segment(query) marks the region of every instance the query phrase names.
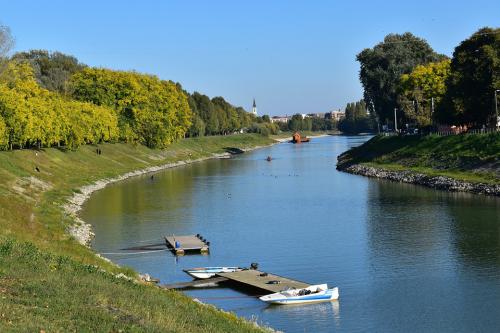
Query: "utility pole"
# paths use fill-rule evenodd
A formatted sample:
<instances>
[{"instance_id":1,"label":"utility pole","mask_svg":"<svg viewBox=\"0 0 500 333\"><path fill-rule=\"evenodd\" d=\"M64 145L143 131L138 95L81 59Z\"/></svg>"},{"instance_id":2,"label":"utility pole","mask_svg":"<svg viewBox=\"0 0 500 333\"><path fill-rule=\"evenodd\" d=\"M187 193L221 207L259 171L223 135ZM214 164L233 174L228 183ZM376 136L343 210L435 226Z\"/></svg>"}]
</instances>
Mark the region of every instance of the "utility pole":
<instances>
[{"instance_id":1,"label":"utility pole","mask_svg":"<svg viewBox=\"0 0 500 333\"><path fill-rule=\"evenodd\" d=\"M398 131L397 126L397 118L396 114L397 108L394 108L394 128L396 133Z\"/></svg>"},{"instance_id":2,"label":"utility pole","mask_svg":"<svg viewBox=\"0 0 500 333\"><path fill-rule=\"evenodd\" d=\"M435 114L434 113L434 99L435 98L431 97L431 115Z\"/></svg>"}]
</instances>

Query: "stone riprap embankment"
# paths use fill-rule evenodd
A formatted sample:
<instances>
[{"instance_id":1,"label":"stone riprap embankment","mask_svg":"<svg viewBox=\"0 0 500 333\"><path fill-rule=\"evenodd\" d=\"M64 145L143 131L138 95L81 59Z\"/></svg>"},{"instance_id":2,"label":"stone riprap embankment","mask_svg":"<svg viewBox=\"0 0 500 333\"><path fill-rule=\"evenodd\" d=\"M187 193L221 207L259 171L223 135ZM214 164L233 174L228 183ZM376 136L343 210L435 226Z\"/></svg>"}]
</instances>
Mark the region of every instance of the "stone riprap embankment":
<instances>
[{"instance_id":1,"label":"stone riprap embankment","mask_svg":"<svg viewBox=\"0 0 500 333\"><path fill-rule=\"evenodd\" d=\"M496 196L500 196L500 185L466 182L443 176L431 176L407 170L401 171L388 170L359 164L353 164L355 165L344 166L337 166L338 170L354 174L366 176L375 178L384 179L400 182L426 186L431 188L453 192L467 192L486 195Z\"/></svg>"}]
</instances>

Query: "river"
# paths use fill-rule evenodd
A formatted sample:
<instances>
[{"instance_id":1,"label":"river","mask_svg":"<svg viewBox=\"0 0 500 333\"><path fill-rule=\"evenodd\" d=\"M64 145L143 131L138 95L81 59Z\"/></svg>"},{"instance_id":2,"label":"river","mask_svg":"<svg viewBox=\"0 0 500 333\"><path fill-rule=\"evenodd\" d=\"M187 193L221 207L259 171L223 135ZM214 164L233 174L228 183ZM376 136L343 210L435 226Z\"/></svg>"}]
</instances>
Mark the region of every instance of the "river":
<instances>
[{"instance_id":1,"label":"river","mask_svg":"<svg viewBox=\"0 0 500 333\"><path fill-rule=\"evenodd\" d=\"M368 137L333 136L314 139L309 143L298 145L285 143L239 155L230 159L212 160L158 172L152 180L148 174L111 185L96 193L83 205L82 218L93 225L96 235L93 247L118 264L132 267L169 283L191 280L181 269L193 267L224 265L246 266L258 261L260 269L311 283L327 283L340 289L340 300L335 302L300 306L268 306L249 294L226 288L217 288L186 291L188 295L285 332L424 331L497 331L500 327L500 199L469 194L441 192L417 186L367 178L335 171L337 155L365 141ZM159 242L164 234L201 234L211 242L211 254L176 257L169 251L130 255L116 254L123 247ZM269 154L274 158L270 163L264 160Z\"/></svg>"}]
</instances>

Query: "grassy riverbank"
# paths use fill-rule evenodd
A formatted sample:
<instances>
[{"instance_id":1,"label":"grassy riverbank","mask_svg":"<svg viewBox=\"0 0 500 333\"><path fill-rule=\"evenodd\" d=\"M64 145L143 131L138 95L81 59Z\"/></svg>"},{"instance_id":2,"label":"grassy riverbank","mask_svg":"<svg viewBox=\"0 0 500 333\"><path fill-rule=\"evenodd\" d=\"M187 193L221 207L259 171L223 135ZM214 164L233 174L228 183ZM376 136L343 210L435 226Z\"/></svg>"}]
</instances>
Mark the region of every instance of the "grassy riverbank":
<instances>
[{"instance_id":1,"label":"grassy riverbank","mask_svg":"<svg viewBox=\"0 0 500 333\"><path fill-rule=\"evenodd\" d=\"M232 136L185 139L162 150L124 144L106 144L95 146L84 146L76 151L63 151L58 149L24 150L0 152L0 331L120 331L176 331L183 332L256 331L254 326L235 317L196 303L179 293L165 291L114 276L121 273L135 277L135 272L129 269L117 267L99 258L89 249L79 244L67 234L67 230L74 220L65 214L62 207L78 188L104 178L111 178L135 170L186 160L192 160L226 152L232 148L244 149L271 144L273 140L257 135L246 134ZM98 147L103 154L95 154Z\"/></svg>"},{"instance_id":2,"label":"grassy riverbank","mask_svg":"<svg viewBox=\"0 0 500 333\"><path fill-rule=\"evenodd\" d=\"M500 133L492 133L490 134L475 134L448 136L427 136L385 137L377 136L360 146L350 150L339 157L338 167L342 169L350 165L359 164L390 170L408 170L432 176L444 176L463 181L476 183L480 182L490 184L500 184Z\"/></svg>"}]
</instances>

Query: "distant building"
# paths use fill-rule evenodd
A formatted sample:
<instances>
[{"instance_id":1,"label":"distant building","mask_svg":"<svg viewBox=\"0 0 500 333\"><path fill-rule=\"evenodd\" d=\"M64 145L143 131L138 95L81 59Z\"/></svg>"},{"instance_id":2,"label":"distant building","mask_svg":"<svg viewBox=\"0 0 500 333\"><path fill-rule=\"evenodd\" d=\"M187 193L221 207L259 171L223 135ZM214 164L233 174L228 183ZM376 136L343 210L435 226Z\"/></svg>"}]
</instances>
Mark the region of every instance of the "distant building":
<instances>
[{"instance_id":1,"label":"distant building","mask_svg":"<svg viewBox=\"0 0 500 333\"><path fill-rule=\"evenodd\" d=\"M256 117L257 115L257 109L255 99L253 99L253 100L252 115L253 113Z\"/></svg>"},{"instance_id":2,"label":"distant building","mask_svg":"<svg viewBox=\"0 0 500 333\"><path fill-rule=\"evenodd\" d=\"M274 116L270 118L272 124L273 123L288 123L288 121L292 118L288 116Z\"/></svg>"},{"instance_id":3,"label":"distant building","mask_svg":"<svg viewBox=\"0 0 500 333\"><path fill-rule=\"evenodd\" d=\"M307 114L307 117L325 118L326 114L327 113L322 112L324 113L311 113Z\"/></svg>"},{"instance_id":4,"label":"distant building","mask_svg":"<svg viewBox=\"0 0 500 333\"><path fill-rule=\"evenodd\" d=\"M345 118L345 113L344 111L336 110L334 111L332 111L325 114L325 118L328 119L332 119L336 121L340 121L341 119Z\"/></svg>"}]
</instances>

